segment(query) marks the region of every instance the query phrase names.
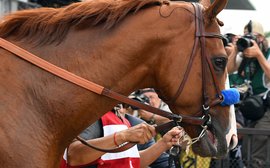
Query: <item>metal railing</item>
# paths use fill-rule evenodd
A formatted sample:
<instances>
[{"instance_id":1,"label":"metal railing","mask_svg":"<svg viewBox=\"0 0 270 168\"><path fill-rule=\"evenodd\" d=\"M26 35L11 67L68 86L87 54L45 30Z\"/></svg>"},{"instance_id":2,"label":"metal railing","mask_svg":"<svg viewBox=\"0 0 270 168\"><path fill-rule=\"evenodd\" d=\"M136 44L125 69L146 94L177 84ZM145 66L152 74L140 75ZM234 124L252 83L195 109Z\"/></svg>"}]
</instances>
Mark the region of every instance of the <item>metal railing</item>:
<instances>
[{"instance_id":1,"label":"metal railing","mask_svg":"<svg viewBox=\"0 0 270 168\"><path fill-rule=\"evenodd\" d=\"M239 151L235 151L240 153L241 154L239 155L244 154L243 156L238 158L234 158L230 157L231 153L227 154L229 155L222 159L220 159L202 158L196 155L191 156L187 156L184 160L181 161L184 166L182 167L187 168L251 168L258 167L254 166L255 160L253 160L252 156L252 152L251 150L253 145L259 142L253 142L253 137L258 136L263 136L267 139L266 144L262 144L265 146L266 154L266 159L259 168L270 168L270 130L263 129L247 128L241 128L237 130L239 135L240 133L243 137L243 140L245 140L245 146L242 146L242 149L240 147ZM244 151L243 149L244 147L245 149ZM246 153L242 153L245 152L246 150Z\"/></svg>"},{"instance_id":2,"label":"metal railing","mask_svg":"<svg viewBox=\"0 0 270 168\"><path fill-rule=\"evenodd\" d=\"M243 160L247 168L253 167L252 164L254 161L252 157L252 153L251 148L252 150L252 145L256 144L261 142L254 142L253 137L256 136L264 136L267 140L266 139L266 144L261 144L265 146L266 155L266 159L263 167L270 168L270 130L264 129L246 128L240 128L242 129L238 129L238 133L243 135L247 143L246 148L246 158L243 158Z\"/></svg>"}]
</instances>

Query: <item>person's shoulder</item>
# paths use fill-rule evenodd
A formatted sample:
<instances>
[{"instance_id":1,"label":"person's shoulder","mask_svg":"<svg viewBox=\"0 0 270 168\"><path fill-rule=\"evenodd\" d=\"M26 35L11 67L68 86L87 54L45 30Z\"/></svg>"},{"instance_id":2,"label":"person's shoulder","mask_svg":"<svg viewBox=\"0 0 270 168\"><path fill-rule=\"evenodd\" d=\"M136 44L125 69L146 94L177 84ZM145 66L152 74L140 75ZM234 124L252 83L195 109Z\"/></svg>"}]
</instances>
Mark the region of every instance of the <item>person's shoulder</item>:
<instances>
[{"instance_id":1,"label":"person's shoulder","mask_svg":"<svg viewBox=\"0 0 270 168\"><path fill-rule=\"evenodd\" d=\"M160 109L168 112L172 112L171 111L169 107L165 102L161 101Z\"/></svg>"},{"instance_id":2,"label":"person's shoulder","mask_svg":"<svg viewBox=\"0 0 270 168\"><path fill-rule=\"evenodd\" d=\"M137 117L135 117L129 114L125 114L125 118L130 122L131 126L134 126L139 124L145 122L145 121Z\"/></svg>"},{"instance_id":3,"label":"person's shoulder","mask_svg":"<svg viewBox=\"0 0 270 168\"><path fill-rule=\"evenodd\" d=\"M79 136L82 138L87 140L92 139L98 138L103 136L103 133L102 124L101 120L99 120L97 121L85 129Z\"/></svg>"}]
</instances>

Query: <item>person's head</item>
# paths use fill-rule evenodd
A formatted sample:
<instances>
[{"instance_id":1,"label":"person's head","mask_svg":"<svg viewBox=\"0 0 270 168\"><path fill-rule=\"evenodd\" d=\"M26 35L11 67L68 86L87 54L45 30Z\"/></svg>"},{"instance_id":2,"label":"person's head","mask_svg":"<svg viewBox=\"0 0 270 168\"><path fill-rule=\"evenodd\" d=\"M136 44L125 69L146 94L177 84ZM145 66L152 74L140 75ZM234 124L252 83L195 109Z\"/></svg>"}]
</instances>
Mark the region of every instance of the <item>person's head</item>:
<instances>
[{"instance_id":1,"label":"person's head","mask_svg":"<svg viewBox=\"0 0 270 168\"><path fill-rule=\"evenodd\" d=\"M245 24L244 31L244 35L248 34L252 34L251 33L255 35L265 36L264 35L264 30L262 24L259 22L254 20L250 20L247 24L246 26Z\"/></svg>"},{"instance_id":2,"label":"person's head","mask_svg":"<svg viewBox=\"0 0 270 168\"><path fill-rule=\"evenodd\" d=\"M149 102L151 106L158 108L160 107L161 101L161 100L158 96L158 95L153 88L144 88L146 89L142 89L140 90L141 94L143 94L147 97L149 98Z\"/></svg>"},{"instance_id":3,"label":"person's head","mask_svg":"<svg viewBox=\"0 0 270 168\"><path fill-rule=\"evenodd\" d=\"M118 104L114 107L112 111L119 113L121 115L123 115L127 113L128 111L127 112L127 108L123 103L119 103L121 104Z\"/></svg>"},{"instance_id":4,"label":"person's head","mask_svg":"<svg viewBox=\"0 0 270 168\"><path fill-rule=\"evenodd\" d=\"M262 24L259 22L254 20L250 20L246 26L244 28L244 35L252 35L256 37L256 41L261 49L263 51L264 51L268 48L268 44L266 38L265 40L264 30Z\"/></svg>"}]
</instances>

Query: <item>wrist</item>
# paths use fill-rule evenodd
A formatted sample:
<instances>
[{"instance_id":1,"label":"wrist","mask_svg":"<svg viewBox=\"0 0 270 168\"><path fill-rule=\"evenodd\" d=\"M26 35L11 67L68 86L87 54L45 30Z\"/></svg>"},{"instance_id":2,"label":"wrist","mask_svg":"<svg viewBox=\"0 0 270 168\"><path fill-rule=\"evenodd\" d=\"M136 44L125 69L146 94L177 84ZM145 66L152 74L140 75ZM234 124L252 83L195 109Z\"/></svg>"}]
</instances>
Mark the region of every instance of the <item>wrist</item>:
<instances>
[{"instance_id":1,"label":"wrist","mask_svg":"<svg viewBox=\"0 0 270 168\"><path fill-rule=\"evenodd\" d=\"M265 57L263 53L261 52L259 52L258 56L257 54L257 59L264 59Z\"/></svg>"},{"instance_id":2,"label":"wrist","mask_svg":"<svg viewBox=\"0 0 270 168\"><path fill-rule=\"evenodd\" d=\"M150 124L152 125L156 123L155 116L155 114L154 114L150 117L149 121L149 125Z\"/></svg>"},{"instance_id":3,"label":"wrist","mask_svg":"<svg viewBox=\"0 0 270 168\"><path fill-rule=\"evenodd\" d=\"M120 144L121 143L118 143L117 139L116 135L117 137L117 133L116 131L113 135L113 138L114 144L117 148Z\"/></svg>"},{"instance_id":4,"label":"wrist","mask_svg":"<svg viewBox=\"0 0 270 168\"><path fill-rule=\"evenodd\" d=\"M163 139L159 139L161 140L157 141L157 143L160 149L165 150L163 151L170 149L172 145L171 145Z\"/></svg>"},{"instance_id":5,"label":"wrist","mask_svg":"<svg viewBox=\"0 0 270 168\"><path fill-rule=\"evenodd\" d=\"M116 132L114 137L115 145L118 146L124 143L125 141L126 143L126 139L124 134L123 131L119 131L121 132Z\"/></svg>"}]
</instances>

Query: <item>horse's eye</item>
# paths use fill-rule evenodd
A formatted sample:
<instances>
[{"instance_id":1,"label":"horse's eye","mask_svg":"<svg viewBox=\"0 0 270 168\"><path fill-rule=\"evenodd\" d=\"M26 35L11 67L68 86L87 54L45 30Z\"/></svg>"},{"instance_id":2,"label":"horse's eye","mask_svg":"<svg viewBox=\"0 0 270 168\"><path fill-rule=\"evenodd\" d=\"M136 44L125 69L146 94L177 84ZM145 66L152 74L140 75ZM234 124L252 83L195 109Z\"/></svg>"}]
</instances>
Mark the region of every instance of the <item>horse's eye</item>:
<instances>
[{"instance_id":1,"label":"horse's eye","mask_svg":"<svg viewBox=\"0 0 270 168\"><path fill-rule=\"evenodd\" d=\"M213 67L214 67L216 71L222 71L222 73L225 69L227 63L227 59L224 57L217 57L212 59Z\"/></svg>"}]
</instances>

